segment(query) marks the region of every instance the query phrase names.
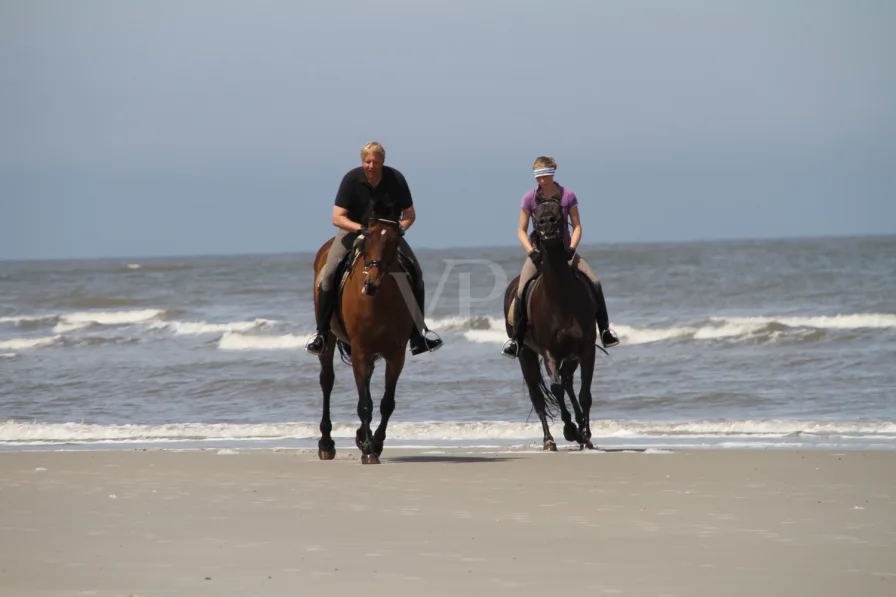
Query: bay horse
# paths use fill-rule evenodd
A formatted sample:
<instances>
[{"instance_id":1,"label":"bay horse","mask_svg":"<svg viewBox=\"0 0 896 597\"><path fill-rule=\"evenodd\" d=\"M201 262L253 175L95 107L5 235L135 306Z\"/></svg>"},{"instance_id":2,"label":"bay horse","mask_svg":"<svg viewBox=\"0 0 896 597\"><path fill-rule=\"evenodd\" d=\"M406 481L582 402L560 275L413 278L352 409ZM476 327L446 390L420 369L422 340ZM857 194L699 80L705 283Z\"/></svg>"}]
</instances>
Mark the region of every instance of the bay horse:
<instances>
[{"instance_id":1,"label":"bay horse","mask_svg":"<svg viewBox=\"0 0 896 597\"><path fill-rule=\"evenodd\" d=\"M331 437L330 398L335 378L333 362L337 339L350 347L350 359L358 394L357 411L361 424L356 433L356 445L362 453L362 464L378 464L386 436L386 427L395 407L396 386L404 365L407 345L418 314L408 277L401 268L398 256L400 234L400 211L389 206L375 205L368 221L366 234L359 241L360 254L354 260L354 250L349 255L348 276L337 299L325 350L319 357L321 368L319 380L323 395L323 410L318 455L321 460L335 459L335 443ZM381 420L375 432L371 433L373 410L370 383L376 360L385 359L385 391L380 404ZM332 237L318 251L314 261L315 281L324 266ZM314 296L315 308L318 300L318 285L315 284Z\"/></svg>"},{"instance_id":2,"label":"bay horse","mask_svg":"<svg viewBox=\"0 0 896 597\"><path fill-rule=\"evenodd\" d=\"M593 449L590 416L592 402L591 385L594 371L597 335L595 317L596 303L589 282L569 264L562 228L566 224L560 202L549 199L538 202L533 214L534 239L542 255L539 276L533 278L525 295L528 323L525 339L520 348L518 359L532 404L542 424L544 450L556 451L557 447L548 425L548 417L553 415L553 407L559 406L564 424L563 433L567 441L578 442L580 449ZM508 338L512 335L510 315L519 280L518 276L509 283L505 293L504 306ZM565 404L564 392L569 395L576 421L575 425ZM574 387L574 373L580 368L580 390L577 398ZM541 373L539 358L543 360L545 370L551 382L549 390Z\"/></svg>"}]
</instances>

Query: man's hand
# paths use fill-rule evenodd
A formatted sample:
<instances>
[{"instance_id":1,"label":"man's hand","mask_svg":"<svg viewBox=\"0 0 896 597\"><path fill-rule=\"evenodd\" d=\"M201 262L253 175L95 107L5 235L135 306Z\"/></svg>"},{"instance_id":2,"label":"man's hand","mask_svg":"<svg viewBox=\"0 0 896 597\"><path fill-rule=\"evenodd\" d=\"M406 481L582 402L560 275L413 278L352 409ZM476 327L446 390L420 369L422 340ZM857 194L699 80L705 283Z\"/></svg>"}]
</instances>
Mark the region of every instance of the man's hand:
<instances>
[{"instance_id":1,"label":"man's hand","mask_svg":"<svg viewBox=\"0 0 896 597\"><path fill-rule=\"evenodd\" d=\"M572 260L576 253L576 249L572 247L568 247L566 250L566 255L567 261Z\"/></svg>"}]
</instances>

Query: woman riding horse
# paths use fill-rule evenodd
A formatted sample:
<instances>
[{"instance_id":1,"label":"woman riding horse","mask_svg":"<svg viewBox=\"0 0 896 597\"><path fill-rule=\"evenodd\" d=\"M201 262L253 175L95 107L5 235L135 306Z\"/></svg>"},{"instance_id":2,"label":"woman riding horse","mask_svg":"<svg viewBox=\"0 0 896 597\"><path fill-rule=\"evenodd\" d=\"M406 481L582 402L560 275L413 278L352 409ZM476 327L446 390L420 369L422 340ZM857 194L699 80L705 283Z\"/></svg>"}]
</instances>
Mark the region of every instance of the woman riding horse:
<instances>
[{"instance_id":1,"label":"woman riding horse","mask_svg":"<svg viewBox=\"0 0 896 597\"><path fill-rule=\"evenodd\" d=\"M523 291L527 282L534 276L542 258L541 252L533 246L529 236L529 223L538 202L548 199L554 199L560 202L563 209L562 224L563 240L567 253L568 262L586 276L591 282L596 301L595 319L600 332L601 341L604 347L616 346L619 342L617 335L610 327L608 312L600 281L582 257L575 252L581 239L582 231L577 198L573 191L558 184L553 180L558 165L553 158L541 156L534 161L533 170L538 186L524 195L519 216L518 237L527 254L521 273L512 312L514 323L512 334L501 353L510 358L517 358L526 332L526 314L522 306ZM571 235L567 223L567 219L571 221L573 228Z\"/></svg>"},{"instance_id":2,"label":"woman riding horse","mask_svg":"<svg viewBox=\"0 0 896 597\"><path fill-rule=\"evenodd\" d=\"M533 214L534 231L542 251L541 276L532 282L528 291L527 309L530 313L529 331L519 347L519 363L534 408L542 424L545 450L556 451L557 447L548 426L549 405L560 406L565 440L579 442L580 449L592 448L590 423L591 385L594 370L597 332L594 322L595 302L591 285L568 264L568 248L563 239L562 229L566 228L565 211L557 199L547 199L538 202ZM505 316L511 315L511 304L517 299L519 276L509 284L505 293ZM581 387L577 397L574 389L573 376L578 368L581 372ZM539 358L543 360L545 370L551 381L551 388L547 388L541 373ZM566 407L564 393L568 394L575 414L575 423Z\"/></svg>"}]
</instances>

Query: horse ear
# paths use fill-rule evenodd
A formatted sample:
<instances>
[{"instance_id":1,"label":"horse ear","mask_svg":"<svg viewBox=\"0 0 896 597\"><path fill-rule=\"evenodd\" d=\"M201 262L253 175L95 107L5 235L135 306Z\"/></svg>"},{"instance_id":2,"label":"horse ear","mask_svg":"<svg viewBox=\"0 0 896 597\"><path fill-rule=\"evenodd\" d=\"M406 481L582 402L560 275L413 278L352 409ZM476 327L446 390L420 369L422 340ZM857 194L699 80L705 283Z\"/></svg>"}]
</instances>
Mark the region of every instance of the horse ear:
<instances>
[{"instance_id":1,"label":"horse ear","mask_svg":"<svg viewBox=\"0 0 896 597\"><path fill-rule=\"evenodd\" d=\"M381 218L385 218L389 215L391 206L389 204L382 201L374 200L371 206L371 218L374 219Z\"/></svg>"}]
</instances>

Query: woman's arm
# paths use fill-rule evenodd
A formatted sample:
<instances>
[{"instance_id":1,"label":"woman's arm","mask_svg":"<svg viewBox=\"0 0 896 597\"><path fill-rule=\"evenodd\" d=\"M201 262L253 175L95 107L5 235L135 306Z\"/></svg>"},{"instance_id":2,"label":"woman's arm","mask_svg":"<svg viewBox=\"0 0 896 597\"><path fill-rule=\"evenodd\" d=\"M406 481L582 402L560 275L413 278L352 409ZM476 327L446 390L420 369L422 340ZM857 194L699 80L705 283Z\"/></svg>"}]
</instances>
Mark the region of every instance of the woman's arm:
<instances>
[{"instance_id":1,"label":"woman's arm","mask_svg":"<svg viewBox=\"0 0 896 597\"><path fill-rule=\"evenodd\" d=\"M523 248L526 250L527 254L532 252L533 248L530 242L528 234L528 230L530 218L529 210L521 209L519 218L518 237Z\"/></svg>"},{"instance_id":2,"label":"woman's arm","mask_svg":"<svg viewBox=\"0 0 896 597\"><path fill-rule=\"evenodd\" d=\"M576 249L581 239L582 231L578 206L572 206L569 210L569 216L573 227L571 235L570 246L574 251Z\"/></svg>"}]
</instances>

